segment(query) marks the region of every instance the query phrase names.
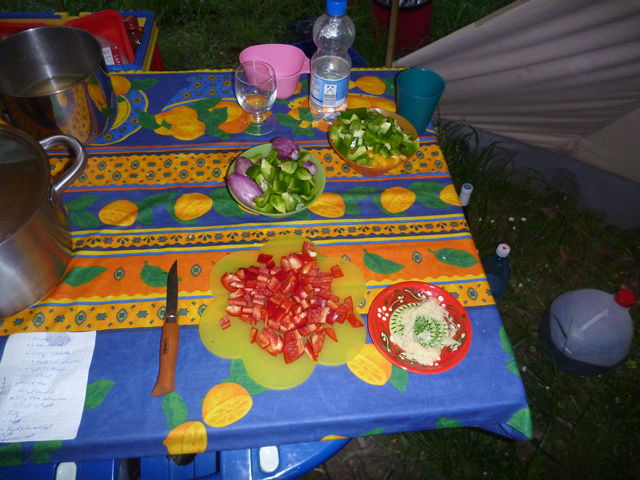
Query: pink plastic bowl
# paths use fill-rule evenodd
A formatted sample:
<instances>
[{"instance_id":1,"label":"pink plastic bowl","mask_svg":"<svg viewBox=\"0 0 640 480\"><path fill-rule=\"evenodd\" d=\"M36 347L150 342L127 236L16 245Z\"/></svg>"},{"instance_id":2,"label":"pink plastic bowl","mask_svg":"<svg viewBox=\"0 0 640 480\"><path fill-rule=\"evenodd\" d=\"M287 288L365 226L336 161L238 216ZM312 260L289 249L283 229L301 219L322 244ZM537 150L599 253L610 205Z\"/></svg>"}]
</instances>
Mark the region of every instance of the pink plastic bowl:
<instances>
[{"instance_id":1,"label":"pink plastic bowl","mask_svg":"<svg viewBox=\"0 0 640 480\"><path fill-rule=\"evenodd\" d=\"M296 90L301 74L310 73L310 59L306 56L302 50L294 46L285 44L263 44L246 48L239 54L240 64L250 60L267 62L274 67L276 73L277 91L276 97L279 99L285 99L291 96Z\"/></svg>"}]
</instances>

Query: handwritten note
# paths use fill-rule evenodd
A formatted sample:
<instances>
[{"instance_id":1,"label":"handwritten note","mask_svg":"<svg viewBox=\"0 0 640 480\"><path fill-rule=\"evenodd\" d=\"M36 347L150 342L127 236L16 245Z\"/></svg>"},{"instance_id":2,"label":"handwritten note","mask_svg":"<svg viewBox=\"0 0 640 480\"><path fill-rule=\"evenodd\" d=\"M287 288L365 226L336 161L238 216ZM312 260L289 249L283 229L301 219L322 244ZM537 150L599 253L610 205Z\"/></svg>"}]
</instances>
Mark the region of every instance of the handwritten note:
<instances>
[{"instance_id":1,"label":"handwritten note","mask_svg":"<svg viewBox=\"0 0 640 480\"><path fill-rule=\"evenodd\" d=\"M23 333L11 335L7 341L0 365L0 443L7 443L54 440L66 440L75 438L79 427L84 406L89 369L94 351L96 332Z\"/></svg>"}]
</instances>

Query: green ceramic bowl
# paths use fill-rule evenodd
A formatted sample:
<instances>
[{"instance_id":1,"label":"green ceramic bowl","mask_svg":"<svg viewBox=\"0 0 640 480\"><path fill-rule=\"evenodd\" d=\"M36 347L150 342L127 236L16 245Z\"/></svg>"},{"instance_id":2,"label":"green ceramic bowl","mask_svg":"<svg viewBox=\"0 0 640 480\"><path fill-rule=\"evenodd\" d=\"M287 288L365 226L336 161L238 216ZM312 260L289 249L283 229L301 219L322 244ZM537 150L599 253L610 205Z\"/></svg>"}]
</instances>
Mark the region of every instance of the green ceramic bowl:
<instances>
[{"instance_id":1,"label":"green ceramic bowl","mask_svg":"<svg viewBox=\"0 0 640 480\"><path fill-rule=\"evenodd\" d=\"M230 188L228 188L231 195L238 204L245 210L251 213L272 218L285 218L307 209L313 203L317 200L324 190L326 182L326 175L323 167L319 160L311 153L310 160L317 166L317 171L314 177L316 183L313 192L313 197L305 207L295 211L284 213L264 213L257 210L251 206L244 203L236 196ZM266 157L272 149L271 143L266 143L251 148L243 152L240 156L244 156L250 158L258 154ZM228 175L231 175L235 170L235 161L229 166ZM304 148L300 151L306 151Z\"/></svg>"}]
</instances>

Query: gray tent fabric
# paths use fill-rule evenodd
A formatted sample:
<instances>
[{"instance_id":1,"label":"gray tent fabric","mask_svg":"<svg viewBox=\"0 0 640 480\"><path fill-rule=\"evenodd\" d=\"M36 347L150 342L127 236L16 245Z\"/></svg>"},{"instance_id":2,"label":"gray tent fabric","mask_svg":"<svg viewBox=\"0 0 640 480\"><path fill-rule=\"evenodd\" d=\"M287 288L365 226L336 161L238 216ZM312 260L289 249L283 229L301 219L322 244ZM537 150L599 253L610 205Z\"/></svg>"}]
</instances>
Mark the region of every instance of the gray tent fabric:
<instances>
[{"instance_id":1,"label":"gray tent fabric","mask_svg":"<svg viewBox=\"0 0 640 480\"><path fill-rule=\"evenodd\" d=\"M427 68L438 72L448 82L437 111L440 118L461 122L492 133L557 152L640 184L640 0L522 0L394 62L394 66Z\"/></svg>"}]
</instances>

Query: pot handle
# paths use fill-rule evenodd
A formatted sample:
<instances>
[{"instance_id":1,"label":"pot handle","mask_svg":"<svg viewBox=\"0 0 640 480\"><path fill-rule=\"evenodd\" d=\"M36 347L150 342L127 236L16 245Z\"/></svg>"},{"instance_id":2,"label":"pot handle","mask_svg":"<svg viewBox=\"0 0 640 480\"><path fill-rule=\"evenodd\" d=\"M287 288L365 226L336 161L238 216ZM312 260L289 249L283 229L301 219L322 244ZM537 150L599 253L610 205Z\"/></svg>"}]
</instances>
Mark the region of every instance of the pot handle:
<instances>
[{"instance_id":1,"label":"pot handle","mask_svg":"<svg viewBox=\"0 0 640 480\"><path fill-rule=\"evenodd\" d=\"M54 207L61 207L61 196L63 191L72 183L77 179L87 165L87 159L86 150L83 144L73 137L66 135L54 135L44 139L39 142L44 149L47 150L55 146L61 145L66 146L74 153L76 158L71 168L62 174L57 180L53 182L51 189L50 200Z\"/></svg>"}]
</instances>

